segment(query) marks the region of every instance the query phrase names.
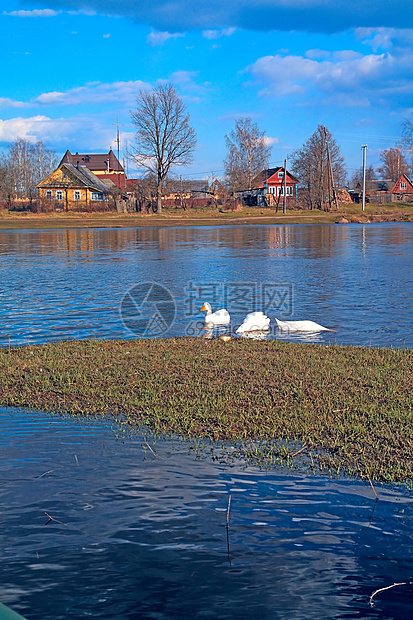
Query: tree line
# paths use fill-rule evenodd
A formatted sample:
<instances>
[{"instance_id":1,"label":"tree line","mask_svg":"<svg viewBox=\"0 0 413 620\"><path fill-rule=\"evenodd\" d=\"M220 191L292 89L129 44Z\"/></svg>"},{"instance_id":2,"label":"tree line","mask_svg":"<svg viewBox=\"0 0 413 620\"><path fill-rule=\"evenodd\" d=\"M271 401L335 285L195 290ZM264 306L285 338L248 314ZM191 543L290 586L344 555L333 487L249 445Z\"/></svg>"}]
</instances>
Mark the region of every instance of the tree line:
<instances>
[{"instance_id":1,"label":"tree line","mask_svg":"<svg viewBox=\"0 0 413 620\"><path fill-rule=\"evenodd\" d=\"M156 187L157 211L161 211L161 197L166 184L173 187L170 172L174 167L189 164L196 146L196 135L182 101L173 85L159 84L150 94L142 90L137 98L137 108L131 112L132 120L137 129L136 134L135 161L140 167L148 170L152 185ZM345 163L340 147L326 126L320 125L300 148L293 151L287 167L300 181L302 189L302 199L306 207L322 209L337 189L345 187L348 181ZM226 190L231 194L252 188L256 176L270 166L271 148L265 132L250 118L238 118L232 131L225 136L227 153L223 165ZM413 172L412 166L408 163L406 152L413 152L413 124L407 121L403 128L403 139L396 147L384 150L379 154L382 165L375 170L371 164L367 169L367 180L379 176L394 182L403 174ZM355 171L349 181L353 186L362 180L362 169Z\"/></svg>"},{"instance_id":2,"label":"tree line","mask_svg":"<svg viewBox=\"0 0 413 620\"><path fill-rule=\"evenodd\" d=\"M132 122L136 129L133 160L140 169L146 169L147 173L140 185L140 193L156 195L156 211L161 213L162 199L166 186L173 187L174 183L171 173L175 168L190 165L198 141L185 105L173 84L159 83L151 92L140 91L136 100L136 108L130 112ZM339 146L330 131L320 124L302 146L294 151L289 158L287 168L300 180L304 205L310 208L323 208L334 193L335 189L345 187L347 181L345 163ZM237 118L234 127L225 137L227 153L224 162L224 184L229 194L233 195L239 191L252 189L255 177L262 171L270 167L271 150L270 141L263 130L250 118ZM36 197L36 185L56 168L58 161L56 153L41 142L32 143L27 140L21 139L9 145L8 151L0 157L0 197L9 206L17 199L27 199L31 202ZM370 180L379 175L394 182L404 173L412 173L412 166L407 159L406 152L413 153L413 124L408 121L403 125L402 141L395 147L382 151L380 155L382 165L375 170L372 166L368 166L366 178ZM354 185L361 181L362 169L353 172L350 183ZM175 179L175 187L179 186Z\"/></svg>"},{"instance_id":3,"label":"tree line","mask_svg":"<svg viewBox=\"0 0 413 620\"><path fill-rule=\"evenodd\" d=\"M58 164L59 159L55 151L46 147L44 143L40 141L33 143L25 139L19 139L9 145L7 152L0 156L0 197L6 204L8 208L12 207L16 200L29 200L30 204L36 198L37 194L36 186L42 180L55 170Z\"/></svg>"}]
</instances>

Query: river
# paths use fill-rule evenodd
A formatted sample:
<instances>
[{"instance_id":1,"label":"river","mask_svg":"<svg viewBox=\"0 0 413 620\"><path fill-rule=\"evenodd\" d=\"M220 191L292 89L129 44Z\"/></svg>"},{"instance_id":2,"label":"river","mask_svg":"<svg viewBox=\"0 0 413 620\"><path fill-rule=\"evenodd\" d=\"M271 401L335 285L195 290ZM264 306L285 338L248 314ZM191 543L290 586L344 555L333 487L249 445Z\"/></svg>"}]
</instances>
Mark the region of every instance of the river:
<instances>
[{"instance_id":1,"label":"river","mask_svg":"<svg viewBox=\"0 0 413 620\"><path fill-rule=\"evenodd\" d=\"M377 593L372 607L368 600L376 589L412 581L413 498L409 489L377 486L378 502L370 485L342 478L332 480L300 471L277 469L266 471L239 462L211 461L208 445L201 451L180 440L155 438L141 433L127 434L123 427L98 420L77 420L39 413L0 409L0 537L2 549L0 601L31 620L98 618L110 620L203 618L285 620L345 618L408 619L412 618L413 586L402 585ZM205 335L200 307L206 301L230 311L233 332L248 311L265 310L272 320L269 338L308 342L400 347L413 347L412 316L413 224L395 224L329 225L17 231L0 231L0 344L4 346L78 338L118 338ZM333 330L314 334L282 333L274 327L274 319L314 320ZM148 323L151 308L159 311L160 323Z\"/></svg>"}]
</instances>

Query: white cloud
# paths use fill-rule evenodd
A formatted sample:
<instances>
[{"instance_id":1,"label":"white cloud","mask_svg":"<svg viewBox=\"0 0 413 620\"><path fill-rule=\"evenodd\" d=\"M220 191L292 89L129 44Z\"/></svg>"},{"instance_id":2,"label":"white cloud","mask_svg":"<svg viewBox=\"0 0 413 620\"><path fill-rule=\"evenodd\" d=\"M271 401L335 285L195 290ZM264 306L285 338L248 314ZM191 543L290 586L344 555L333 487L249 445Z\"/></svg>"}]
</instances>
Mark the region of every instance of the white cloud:
<instances>
[{"instance_id":1,"label":"white cloud","mask_svg":"<svg viewBox=\"0 0 413 620\"><path fill-rule=\"evenodd\" d=\"M331 52L326 50L316 49L310 49L305 52L305 56L308 58L313 59L326 59L330 57L331 56Z\"/></svg>"},{"instance_id":2,"label":"white cloud","mask_svg":"<svg viewBox=\"0 0 413 620\"><path fill-rule=\"evenodd\" d=\"M360 53L352 50L340 50L342 51L337 51L333 52L333 56L334 60L341 60L345 61L348 60L359 59L363 57L364 56Z\"/></svg>"},{"instance_id":3,"label":"white cloud","mask_svg":"<svg viewBox=\"0 0 413 620\"><path fill-rule=\"evenodd\" d=\"M20 108L25 107L29 104L20 101L9 99L11 98L4 98L0 97L0 109L9 108Z\"/></svg>"},{"instance_id":4,"label":"white cloud","mask_svg":"<svg viewBox=\"0 0 413 620\"><path fill-rule=\"evenodd\" d=\"M152 30L150 34L148 35L147 39L147 43L151 46L155 47L156 46L162 46L168 39L175 38L183 37L185 34L177 32L173 33L170 33L166 31L160 32L162 31L156 31Z\"/></svg>"},{"instance_id":5,"label":"white cloud","mask_svg":"<svg viewBox=\"0 0 413 620\"><path fill-rule=\"evenodd\" d=\"M3 14L4 15L16 17L24 17L22 18L31 17L53 17L59 14L55 10L49 9L37 9L33 10L16 10L9 12L4 11Z\"/></svg>"},{"instance_id":6,"label":"white cloud","mask_svg":"<svg viewBox=\"0 0 413 620\"><path fill-rule=\"evenodd\" d=\"M20 138L26 139L32 141L42 140L46 141L60 134L63 128L61 120L53 120L45 116L40 115L27 118L18 117L6 120L0 119L0 142L10 142Z\"/></svg>"},{"instance_id":7,"label":"white cloud","mask_svg":"<svg viewBox=\"0 0 413 620\"><path fill-rule=\"evenodd\" d=\"M182 85L183 84L189 84L193 83L194 78L197 76L197 72L193 71L188 71L180 70L182 71L177 71L172 73L170 77L170 81L176 84Z\"/></svg>"},{"instance_id":8,"label":"white cloud","mask_svg":"<svg viewBox=\"0 0 413 620\"><path fill-rule=\"evenodd\" d=\"M91 82L65 91L52 91L43 93L28 102L24 102L0 97L0 109L13 108L63 107L76 106L101 106L107 104L118 104L128 108L134 106L136 98L141 90L150 90L153 85L139 80L111 83ZM207 93L211 87L209 83L198 84L196 81L197 71L176 71L170 75L167 80L179 86L184 95L192 96L192 101L199 102L199 97Z\"/></svg>"},{"instance_id":9,"label":"white cloud","mask_svg":"<svg viewBox=\"0 0 413 620\"><path fill-rule=\"evenodd\" d=\"M197 104L201 102L203 98L211 89L211 84L207 82L200 84L196 82L196 78L199 72L193 71L186 71L183 70L179 71L173 72L167 80L178 86L183 97L186 101Z\"/></svg>"},{"instance_id":10,"label":"white cloud","mask_svg":"<svg viewBox=\"0 0 413 620\"><path fill-rule=\"evenodd\" d=\"M135 81L107 83L92 82L84 86L74 88L65 92L55 91L42 94L32 101L32 104L51 105L67 106L72 105L91 105L109 103L121 103L125 105L133 105L140 90L150 89L150 85L140 80Z\"/></svg>"},{"instance_id":11,"label":"white cloud","mask_svg":"<svg viewBox=\"0 0 413 620\"><path fill-rule=\"evenodd\" d=\"M275 137L265 136L264 138L264 142L265 146L272 146L275 144L279 143L279 139Z\"/></svg>"},{"instance_id":12,"label":"white cloud","mask_svg":"<svg viewBox=\"0 0 413 620\"><path fill-rule=\"evenodd\" d=\"M333 53L330 59L313 59L301 56L283 56L279 55L262 57L247 69L259 84L263 84L262 95L291 96L300 95L300 103L324 100L323 102L333 104L339 98L341 105L368 105L372 102L379 102L381 97L391 96L398 97L413 97L413 53L409 48L399 53L368 54L364 55L348 50Z\"/></svg>"},{"instance_id":13,"label":"white cloud","mask_svg":"<svg viewBox=\"0 0 413 620\"><path fill-rule=\"evenodd\" d=\"M207 39L218 39L225 36L231 36L236 30L236 28L232 27L230 28L224 28L212 30L205 30L202 32L202 36Z\"/></svg>"},{"instance_id":14,"label":"white cloud","mask_svg":"<svg viewBox=\"0 0 413 620\"><path fill-rule=\"evenodd\" d=\"M110 38L110 34L105 34L104 33L103 38Z\"/></svg>"},{"instance_id":15,"label":"white cloud","mask_svg":"<svg viewBox=\"0 0 413 620\"><path fill-rule=\"evenodd\" d=\"M116 149L116 129L109 124L88 116L61 118L54 119L41 115L26 118L18 117L6 120L0 119L0 143L9 143L21 138L34 142L40 140L59 152L63 152L68 148L74 151L89 151L100 150L107 151L111 147ZM126 141L133 142L133 133L121 132L121 144L125 145Z\"/></svg>"},{"instance_id":16,"label":"white cloud","mask_svg":"<svg viewBox=\"0 0 413 620\"><path fill-rule=\"evenodd\" d=\"M390 50L397 53L397 51L410 48L413 46L413 31L410 29L375 28L356 28L355 33L356 39L360 41L367 46L371 47L374 52L381 50Z\"/></svg>"}]
</instances>

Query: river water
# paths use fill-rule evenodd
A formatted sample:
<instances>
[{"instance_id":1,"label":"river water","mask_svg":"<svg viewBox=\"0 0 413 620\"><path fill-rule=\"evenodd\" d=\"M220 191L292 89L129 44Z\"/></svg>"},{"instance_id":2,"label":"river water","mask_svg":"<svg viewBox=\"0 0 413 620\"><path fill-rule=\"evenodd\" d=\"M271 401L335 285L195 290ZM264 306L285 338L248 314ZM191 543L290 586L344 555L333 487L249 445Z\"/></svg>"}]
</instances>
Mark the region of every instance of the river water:
<instances>
[{"instance_id":1,"label":"river water","mask_svg":"<svg viewBox=\"0 0 413 620\"><path fill-rule=\"evenodd\" d=\"M374 608L368 602L374 590L412 579L412 538L413 498L403 489L377 488L380 501L376 502L371 486L343 479L336 480L282 470L266 472L249 466L213 462L201 452L198 459L184 442L156 441L149 436L123 436L122 430L92 421L83 423L40 414L34 416L2 409L0 413L0 511L2 560L0 566L0 600L30 620L64 620L68 618L142 619L231 618L290 619L351 618L410 619L412 615L413 587L401 586L377 595ZM230 495L228 538L226 523Z\"/></svg>"},{"instance_id":2,"label":"river water","mask_svg":"<svg viewBox=\"0 0 413 620\"><path fill-rule=\"evenodd\" d=\"M19 231L0 231L0 344L20 344L72 338L122 338L160 336L203 335L203 314L199 311L205 301L211 302L213 310L224 307L231 313L231 328L234 332L247 313L256 310L264 310L271 319L269 337L301 341L378 346L413 347L412 309L413 305L413 223L393 223L389 224L346 225L251 226ZM175 308L169 314L161 294L158 306L167 322L151 329L145 322L121 320L120 309L127 293L132 289L138 312L151 312L155 304L144 304L141 294L148 282L165 288ZM284 334L275 328L275 317L284 320L312 320L333 330L314 334ZM124 305L123 314L130 315L130 308Z\"/></svg>"},{"instance_id":3,"label":"river water","mask_svg":"<svg viewBox=\"0 0 413 620\"><path fill-rule=\"evenodd\" d=\"M413 582L412 541L413 498L409 489L378 487L378 503L370 486L341 478L336 480L285 470L261 471L245 464L211 461L207 451L197 454L187 443L138 435L128 436L123 429L98 420L86 421L0 409L0 535L2 554L0 569L0 601L31 620L94 618L114 619L249 618L284 620L334 618L412 619L413 586L398 586L377 594L373 608L368 599L375 590L397 583ZM413 224L386 225L169 228L0 232L0 343L4 346L76 338L117 338L205 335L200 308L203 302L230 310L233 331L248 311L264 309L273 323L268 337L312 342L401 347L413 347L412 313ZM335 331L310 335L281 333L272 327L275 319L315 320ZM160 311L158 328L149 328L146 319L152 308ZM143 301L142 292L156 295L150 304ZM226 523L230 496L229 528Z\"/></svg>"}]
</instances>

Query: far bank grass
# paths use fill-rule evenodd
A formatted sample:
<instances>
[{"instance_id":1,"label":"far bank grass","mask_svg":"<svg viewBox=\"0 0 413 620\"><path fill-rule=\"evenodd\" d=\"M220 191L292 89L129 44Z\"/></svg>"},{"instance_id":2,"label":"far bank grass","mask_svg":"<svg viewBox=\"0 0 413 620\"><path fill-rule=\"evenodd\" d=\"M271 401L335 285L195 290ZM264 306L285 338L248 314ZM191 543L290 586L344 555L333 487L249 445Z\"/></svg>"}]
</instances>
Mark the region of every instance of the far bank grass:
<instances>
[{"instance_id":1,"label":"far bank grass","mask_svg":"<svg viewBox=\"0 0 413 620\"><path fill-rule=\"evenodd\" d=\"M0 211L0 229L36 229L93 228L119 228L145 226L202 226L259 224L282 225L325 223L333 223L344 217L351 222L364 222L413 221L413 204L392 203L383 205L367 204L365 212L361 212L361 205L353 204L342 205L338 211L325 212L318 210L287 210L286 214L282 214L282 208L277 214L275 208L245 208L240 211L232 211L221 212L217 209L191 209L185 210L166 207L161 215L153 214L83 213L34 213Z\"/></svg>"},{"instance_id":2,"label":"far bank grass","mask_svg":"<svg viewBox=\"0 0 413 620\"><path fill-rule=\"evenodd\" d=\"M308 466L333 474L341 471L364 480L413 483L413 388L412 373L413 351L336 346L302 345L272 341L267 342L236 339L226 343L219 340L189 339L170 339L118 341L75 341L0 350L0 405L88 416L110 416L134 426L143 426L155 433L195 439L207 438L227 442L227 454L236 454L264 466L282 462L291 464L303 459ZM302 446L304 451L294 456Z\"/></svg>"}]
</instances>

